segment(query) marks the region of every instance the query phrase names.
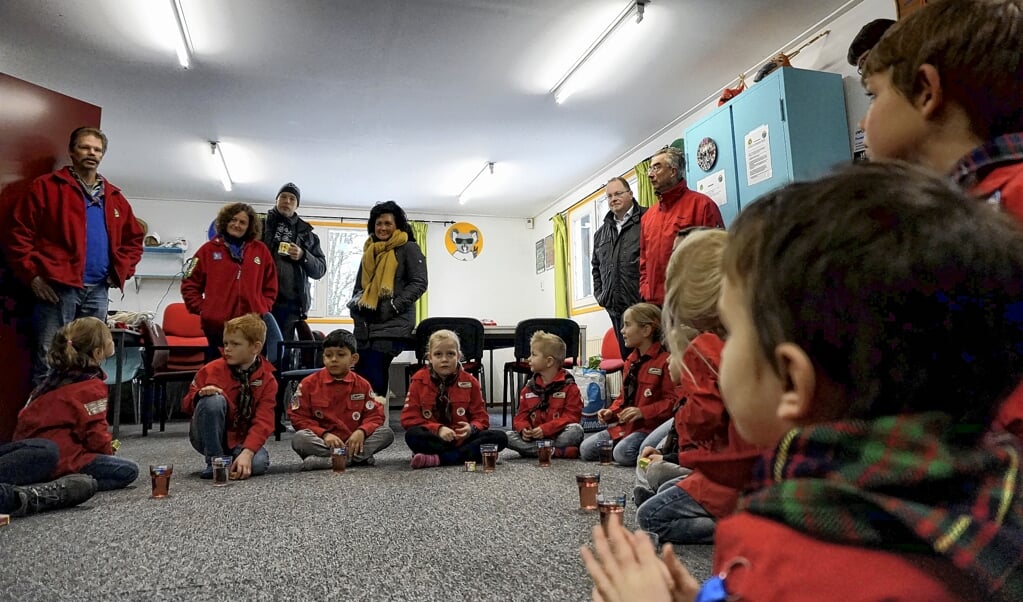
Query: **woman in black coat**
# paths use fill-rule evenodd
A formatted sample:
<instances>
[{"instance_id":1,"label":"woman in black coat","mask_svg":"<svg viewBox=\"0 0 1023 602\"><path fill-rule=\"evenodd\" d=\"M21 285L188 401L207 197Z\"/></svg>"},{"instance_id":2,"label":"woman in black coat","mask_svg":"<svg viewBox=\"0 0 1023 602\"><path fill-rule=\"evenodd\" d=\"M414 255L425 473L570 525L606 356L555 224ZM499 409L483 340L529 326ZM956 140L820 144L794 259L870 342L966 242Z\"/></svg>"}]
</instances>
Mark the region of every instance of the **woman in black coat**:
<instances>
[{"instance_id":1,"label":"woman in black coat","mask_svg":"<svg viewBox=\"0 0 1023 602\"><path fill-rule=\"evenodd\" d=\"M349 305L355 325L354 333L357 339L359 358L354 370L368 380L378 395L386 396L388 391L388 371L393 358L410 344L415 323L415 303L426 291L428 282L426 262L401 207L392 200L375 204L371 210L367 228L369 237L365 244L361 266Z\"/></svg>"}]
</instances>

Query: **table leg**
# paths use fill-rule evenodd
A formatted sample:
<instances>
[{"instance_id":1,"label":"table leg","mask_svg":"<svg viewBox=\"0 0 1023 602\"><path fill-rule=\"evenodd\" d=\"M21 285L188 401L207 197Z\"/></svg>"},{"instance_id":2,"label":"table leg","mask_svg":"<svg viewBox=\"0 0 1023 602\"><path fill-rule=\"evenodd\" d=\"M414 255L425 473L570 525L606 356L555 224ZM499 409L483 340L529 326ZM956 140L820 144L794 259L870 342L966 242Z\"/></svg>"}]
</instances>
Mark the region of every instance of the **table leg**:
<instances>
[{"instance_id":1,"label":"table leg","mask_svg":"<svg viewBox=\"0 0 1023 602\"><path fill-rule=\"evenodd\" d=\"M121 386L123 367L123 359L124 341L125 333L120 330L115 338L115 385L113 397L113 419L112 438L117 439L119 434L121 407Z\"/></svg>"}]
</instances>

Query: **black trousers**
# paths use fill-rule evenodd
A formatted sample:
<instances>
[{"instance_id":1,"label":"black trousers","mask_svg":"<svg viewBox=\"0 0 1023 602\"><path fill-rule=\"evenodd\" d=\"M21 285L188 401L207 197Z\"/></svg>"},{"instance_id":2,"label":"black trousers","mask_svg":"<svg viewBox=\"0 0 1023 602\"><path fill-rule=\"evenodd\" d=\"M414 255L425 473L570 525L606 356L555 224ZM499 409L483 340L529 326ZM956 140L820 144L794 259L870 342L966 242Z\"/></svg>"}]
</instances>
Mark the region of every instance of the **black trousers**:
<instances>
[{"instance_id":1,"label":"black trousers","mask_svg":"<svg viewBox=\"0 0 1023 602\"><path fill-rule=\"evenodd\" d=\"M505 432L494 430L483 430L471 435L459 443L455 441L445 441L425 427L421 426L415 426L407 430L405 434L406 443L413 453L438 454L442 465L453 465L469 460L482 461L480 446L486 444L497 444L499 451L507 446L508 441Z\"/></svg>"}]
</instances>

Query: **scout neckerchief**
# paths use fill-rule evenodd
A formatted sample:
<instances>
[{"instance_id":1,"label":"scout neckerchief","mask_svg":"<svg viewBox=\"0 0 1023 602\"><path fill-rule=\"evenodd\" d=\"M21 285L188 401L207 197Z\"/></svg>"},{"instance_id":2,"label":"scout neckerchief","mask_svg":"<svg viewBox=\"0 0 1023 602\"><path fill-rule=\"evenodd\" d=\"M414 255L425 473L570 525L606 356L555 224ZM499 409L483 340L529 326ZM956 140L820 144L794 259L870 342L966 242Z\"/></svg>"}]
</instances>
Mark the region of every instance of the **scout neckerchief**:
<instances>
[{"instance_id":1,"label":"scout neckerchief","mask_svg":"<svg viewBox=\"0 0 1023 602\"><path fill-rule=\"evenodd\" d=\"M819 539L858 547L944 557L969 574L985 593L999 591L1008 599L1023 600L1023 479L1018 442L1007 435L991 436L967 448L951 444L953 430L946 414L926 413L827 423L791 431L783 437L773 455L759 461L754 473L755 491L739 501L739 510L770 518Z\"/></svg>"},{"instance_id":2,"label":"scout neckerchief","mask_svg":"<svg viewBox=\"0 0 1023 602\"><path fill-rule=\"evenodd\" d=\"M430 367L429 372L431 380L437 387L438 391L435 407L435 412L439 421L445 424L452 424L451 406L447 391L450 386L454 385L457 380L458 372L453 373L443 377L439 375Z\"/></svg>"},{"instance_id":3,"label":"scout neckerchief","mask_svg":"<svg viewBox=\"0 0 1023 602\"><path fill-rule=\"evenodd\" d=\"M359 302L359 306L374 310L378 309L379 299L393 296L395 278L398 266L395 250L408 242L408 234L397 229L388 240L382 241L376 241L371 237L366 241L361 266L360 279L363 289Z\"/></svg>"},{"instance_id":4,"label":"scout neckerchief","mask_svg":"<svg viewBox=\"0 0 1023 602\"><path fill-rule=\"evenodd\" d=\"M236 410L232 427L235 432L241 434L247 433L252 421L254 403L250 379L251 375L257 370L261 363L261 357L257 355L255 360L246 370L236 366L229 366L233 377L240 382L239 394L236 405Z\"/></svg>"},{"instance_id":5,"label":"scout neckerchief","mask_svg":"<svg viewBox=\"0 0 1023 602\"><path fill-rule=\"evenodd\" d=\"M245 239L237 237L225 233L221 235L225 243L233 260L239 263L243 262Z\"/></svg>"},{"instance_id":6,"label":"scout neckerchief","mask_svg":"<svg viewBox=\"0 0 1023 602\"><path fill-rule=\"evenodd\" d=\"M41 383L33 390L27 403L26 408L34 400L56 389L72 384L89 380L95 378L100 379L104 379L104 374L100 367L96 366L91 366L83 368L75 367L60 371L50 369Z\"/></svg>"},{"instance_id":7,"label":"scout neckerchief","mask_svg":"<svg viewBox=\"0 0 1023 602\"><path fill-rule=\"evenodd\" d=\"M638 379L644 363L651 359L651 355L640 355L636 361L631 364L630 369L623 382L623 408L638 405L635 399L638 388Z\"/></svg>"},{"instance_id":8,"label":"scout neckerchief","mask_svg":"<svg viewBox=\"0 0 1023 602\"><path fill-rule=\"evenodd\" d=\"M556 379L542 386L539 382L541 378L539 374L535 374L529 380L527 384L530 391L536 395L540 400L537 406L529 413L528 417L531 425L536 427L535 420L537 412L544 412L548 409L550 396L554 393L560 391L569 383L574 383L574 378L571 373L563 370L564 379Z\"/></svg>"}]
</instances>

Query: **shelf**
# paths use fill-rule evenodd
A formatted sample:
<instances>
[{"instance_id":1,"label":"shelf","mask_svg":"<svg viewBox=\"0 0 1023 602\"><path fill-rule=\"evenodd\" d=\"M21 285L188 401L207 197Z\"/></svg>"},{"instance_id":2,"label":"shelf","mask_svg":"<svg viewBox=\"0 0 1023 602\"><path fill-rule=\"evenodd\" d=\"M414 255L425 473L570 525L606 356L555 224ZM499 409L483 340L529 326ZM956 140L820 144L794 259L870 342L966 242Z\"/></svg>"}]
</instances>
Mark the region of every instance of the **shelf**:
<instances>
[{"instance_id":1,"label":"shelf","mask_svg":"<svg viewBox=\"0 0 1023 602\"><path fill-rule=\"evenodd\" d=\"M171 254L182 254L186 251L179 247L143 247L144 253Z\"/></svg>"}]
</instances>

